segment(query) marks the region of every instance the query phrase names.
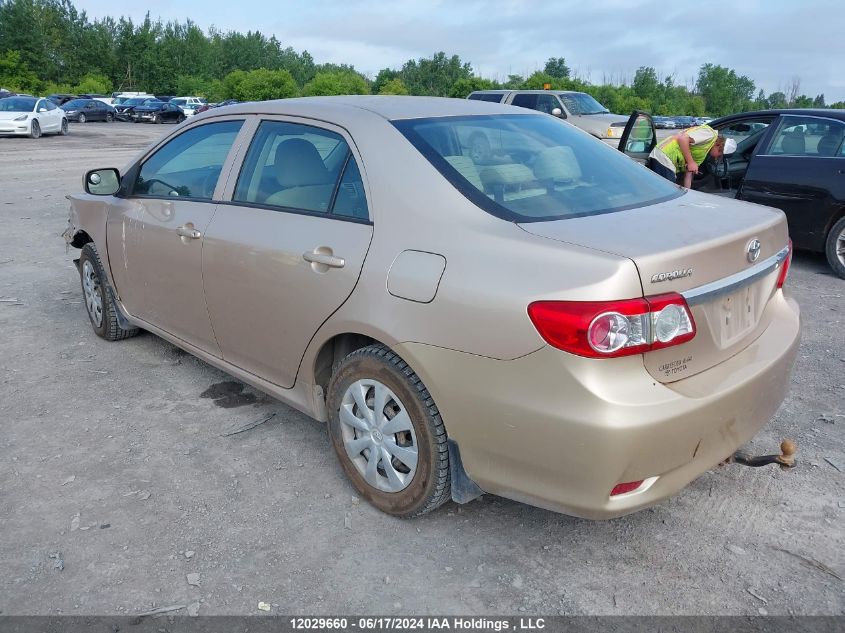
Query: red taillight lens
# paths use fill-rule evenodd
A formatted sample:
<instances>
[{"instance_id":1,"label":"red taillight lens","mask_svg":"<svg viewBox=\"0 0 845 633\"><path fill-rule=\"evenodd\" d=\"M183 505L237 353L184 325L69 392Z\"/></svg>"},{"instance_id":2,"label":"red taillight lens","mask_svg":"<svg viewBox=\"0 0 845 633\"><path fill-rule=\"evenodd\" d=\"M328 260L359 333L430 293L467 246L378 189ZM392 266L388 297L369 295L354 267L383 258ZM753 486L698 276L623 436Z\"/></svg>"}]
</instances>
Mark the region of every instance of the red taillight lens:
<instances>
[{"instance_id":1,"label":"red taillight lens","mask_svg":"<svg viewBox=\"0 0 845 633\"><path fill-rule=\"evenodd\" d=\"M640 481L629 482L617 484L611 491L610 496L615 496L631 492L639 488L645 480L638 480Z\"/></svg>"},{"instance_id":2,"label":"red taillight lens","mask_svg":"<svg viewBox=\"0 0 845 633\"><path fill-rule=\"evenodd\" d=\"M779 289L783 287L787 278L792 259L793 249L792 241L790 238L788 245L788 252L787 256L782 265L781 271L780 271L777 283L777 288Z\"/></svg>"},{"instance_id":3,"label":"red taillight lens","mask_svg":"<svg viewBox=\"0 0 845 633\"><path fill-rule=\"evenodd\" d=\"M542 337L552 346L577 355L593 358L607 358L637 354L686 342L695 336L695 324L691 313L683 297L675 292L651 297L610 302L575 302L543 301L531 303L528 308L529 317Z\"/></svg>"}]
</instances>

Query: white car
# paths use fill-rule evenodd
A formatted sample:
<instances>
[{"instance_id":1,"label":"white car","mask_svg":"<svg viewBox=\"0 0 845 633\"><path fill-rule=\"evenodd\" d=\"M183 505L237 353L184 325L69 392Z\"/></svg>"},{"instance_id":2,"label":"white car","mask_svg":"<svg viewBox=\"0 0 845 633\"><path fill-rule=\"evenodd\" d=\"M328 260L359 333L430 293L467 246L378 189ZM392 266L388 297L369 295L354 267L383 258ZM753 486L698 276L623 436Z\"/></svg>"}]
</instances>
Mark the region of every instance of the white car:
<instances>
[{"instance_id":1,"label":"white car","mask_svg":"<svg viewBox=\"0 0 845 633\"><path fill-rule=\"evenodd\" d=\"M33 138L38 138L45 133L56 133L64 136L68 131L68 122L64 111L48 99L26 96L16 96L0 99L0 135L10 135L29 136Z\"/></svg>"},{"instance_id":2,"label":"white car","mask_svg":"<svg viewBox=\"0 0 845 633\"><path fill-rule=\"evenodd\" d=\"M185 97L176 97L170 100L170 103L179 106L187 117L193 116L196 112L196 110L207 103L207 100L197 97L193 97L187 96Z\"/></svg>"}]
</instances>

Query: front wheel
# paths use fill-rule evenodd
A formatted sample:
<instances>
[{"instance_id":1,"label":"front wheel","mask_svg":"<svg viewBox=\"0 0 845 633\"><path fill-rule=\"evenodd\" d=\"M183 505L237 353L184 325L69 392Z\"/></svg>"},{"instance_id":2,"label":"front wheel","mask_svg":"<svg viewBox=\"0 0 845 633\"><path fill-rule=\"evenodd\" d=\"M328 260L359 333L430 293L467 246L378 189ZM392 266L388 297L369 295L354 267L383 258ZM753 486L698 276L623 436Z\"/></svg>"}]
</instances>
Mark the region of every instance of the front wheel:
<instances>
[{"instance_id":1,"label":"front wheel","mask_svg":"<svg viewBox=\"0 0 845 633\"><path fill-rule=\"evenodd\" d=\"M69 128L67 119L62 118L62 121L60 129L59 134L63 136L68 134Z\"/></svg>"},{"instance_id":2,"label":"front wheel","mask_svg":"<svg viewBox=\"0 0 845 633\"><path fill-rule=\"evenodd\" d=\"M177 117L176 122L177 124L181 124L182 123L185 121L185 116L182 114L181 114Z\"/></svg>"},{"instance_id":3,"label":"front wheel","mask_svg":"<svg viewBox=\"0 0 845 633\"><path fill-rule=\"evenodd\" d=\"M140 331L136 328L125 330L120 328L104 270L97 252L92 243L88 243L82 249L79 262L79 267L83 294L88 316L95 333L102 338L111 341L121 340L135 335Z\"/></svg>"},{"instance_id":4,"label":"front wheel","mask_svg":"<svg viewBox=\"0 0 845 633\"><path fill-rule=\"evenodd\" d=\"M450 476L447 437L444 425L438 410L423 382L399 356L383 345L372 345L353 352L339 363L329 384L327 401L329 421L328 428L332 445L346 474L360 494L380 510L398 517L417 516L435 509L450 499Z\"/></svg>"},{"instance_id":5,"label":"front wheel","mask_svg":"<svg viewBox=\"0 0 845 633\"><path fill-rule=\"evenodd\" d=\"M40 125L37 120L33 120L31 124L31 128L30 133L31 138L36 139L40 137L42 133L41 130Z\"/></svg>"},{"instance_id":6,"label":"front wheel","mask_svg":"<svg viewBox=\"0 0 845 633\"><path fill-rule=\"evenodd\" d=\"M160 116L156 114L157 115L153 115L152 119L152 123L156 124L160 124L161 122L161 118Z\"/></svg>"},{"instance_id":7,"label":"front wheel","mask_svg":"<svg viewBox=\"0 0 845 633\"><path fill-rule=\"evenodd\" d=\"M78 117L78 122L80 123L84 123L88 120L87 119L85 115L86 114L80 113Z\"/></svg>"},{"instance_id":8,"label":"front wheel","mask_svg":"<svg viewBox=\"0 0 845 633\"><path fill-rule=\"evenodd\" d=\"M105 121L108 123L112 123L114 121L114 117L112 113L108 113L107 112Z\"/></svg>"},{"instance_id":9,"label":"front wheel","mask_svg":"<svg viewBox=\"0 0 845 633\"><path fill-rule=\"evenodd\" d=\"M829 265L838 276L845 279L845 217L838 220L831 229L827 236L825 252Z\"/></svg>"}]
</instances>

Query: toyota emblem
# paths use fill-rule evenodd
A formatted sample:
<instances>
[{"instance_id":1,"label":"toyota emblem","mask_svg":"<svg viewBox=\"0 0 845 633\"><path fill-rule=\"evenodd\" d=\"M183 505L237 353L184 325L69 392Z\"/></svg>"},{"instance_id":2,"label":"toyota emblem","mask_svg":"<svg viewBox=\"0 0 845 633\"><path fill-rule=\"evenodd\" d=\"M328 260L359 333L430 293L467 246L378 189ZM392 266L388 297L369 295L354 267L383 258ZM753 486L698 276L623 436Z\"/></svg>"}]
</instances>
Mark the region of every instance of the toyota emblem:
<instances>
[{"instance_id":1,"label":"toyota emblem","mask_svg":"<svg viewBox=\"0 0 845 633\"><path fill-rule=\"evenodd\" d=\"M751 263L755 262L759 257L761 250L761 244L759 240L755 238L748 243L746 247L746 252L747 260Z\"/></svg>"}]
</instances>

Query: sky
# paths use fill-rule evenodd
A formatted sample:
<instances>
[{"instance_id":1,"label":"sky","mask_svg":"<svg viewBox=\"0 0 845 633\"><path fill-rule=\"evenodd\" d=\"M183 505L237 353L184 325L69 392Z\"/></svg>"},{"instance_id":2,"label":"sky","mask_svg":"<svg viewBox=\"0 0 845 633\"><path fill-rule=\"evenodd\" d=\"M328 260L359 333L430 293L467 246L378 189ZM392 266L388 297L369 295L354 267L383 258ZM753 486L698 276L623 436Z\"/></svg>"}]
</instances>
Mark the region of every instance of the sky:
<instances>
[{"instance_id":1,"label":"sky","mask_svg":"<svg viewBox=\"0 0 845 633\"><path fill-rule=\"evenodd\" d=\"M439 51L458 55L482 77L506 80L509 73L526 76L542 68L549 57L564 57L572 70L591 83L630 81L639 66L653 66L661 77L672 76L676 84L692 86L702 63L720 64L752 79L767 95L775 91L786 92L796 77L800 80L799 93L813 97L823 93L828 103L845 100L845 73L841 68L845 53L845 0L639 0L534 0L390 0L324 0L268 2L264 0L200 0L196 2L147 1L139 9L107 0L75 0L75 5L91 18L122 15L141 21L147 9L153 19L191 21L205 29L259 31L298 51L308 50L317 63L346 63L372 78L383 68L398 68L409 59L428 57Z\"/></svg>"}]
</instances>

